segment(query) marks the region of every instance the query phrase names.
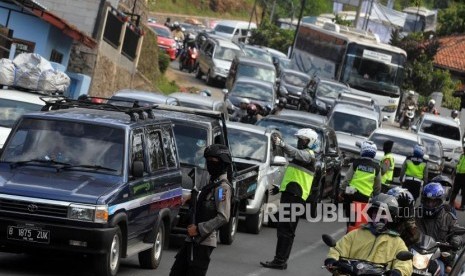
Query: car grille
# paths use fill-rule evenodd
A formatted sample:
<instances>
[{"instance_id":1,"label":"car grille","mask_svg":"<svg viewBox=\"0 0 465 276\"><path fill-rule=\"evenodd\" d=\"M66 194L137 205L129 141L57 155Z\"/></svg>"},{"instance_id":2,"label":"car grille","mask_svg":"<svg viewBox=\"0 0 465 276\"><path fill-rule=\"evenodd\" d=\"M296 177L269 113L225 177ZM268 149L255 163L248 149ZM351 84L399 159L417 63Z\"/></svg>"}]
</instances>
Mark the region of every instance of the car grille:
<instances>
[{"instance_id":1,"label":"car grille","mask_svg":"<svg viewBox=\"0 0 465 276\"><path fill-rule=\"evenodd\" d=\"M26 214L46 216L64 218L66 218L68 213L68 209L66 206L62 206L43 203L39 203L17 200L13 200L2 198L0 200L0 211L5 212L10 212Z\"/></svg>"}]
</instances>

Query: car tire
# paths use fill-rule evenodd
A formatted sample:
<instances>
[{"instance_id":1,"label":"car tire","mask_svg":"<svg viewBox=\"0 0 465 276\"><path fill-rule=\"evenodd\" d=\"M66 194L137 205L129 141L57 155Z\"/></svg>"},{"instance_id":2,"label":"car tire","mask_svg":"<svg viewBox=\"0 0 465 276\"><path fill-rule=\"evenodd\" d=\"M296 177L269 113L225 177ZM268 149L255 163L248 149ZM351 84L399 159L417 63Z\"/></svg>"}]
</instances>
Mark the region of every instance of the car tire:
<instances>
[{"instance_id":1,"label":"car tire","mask_svg":"<svg viewBox=\"0 0 465 276\"><path fill-rule=\"evenodd\" d=\"M249 233L255 234L259 234L263 226L265 211L265 206L264 201L262 201L259 210L256 214L247 215L246 218L245 223L246 231Z\"/></svg>"},{"instance_id":2,"label":"car tire","mask_svg":"<svg viewBox=\"0 0 465 276\"><path fill-rule=\"evenodd\" d=\"M197 79L201 79L202 78L202 74L199 64L197 64L195 70L195 76Z\"/></svg>"},{"instance_id":3,"label":"car tire","mask_svg":"<svg viewBox=\"0 0 465 276\"><path fill-rule=\"evenodd\" d=\"M237 232L239 219L238 215L236 214L237 215L231 218L230 219L227 224L223 225L219 230L219 234L220 240L222 244L231 245L233 242L235 238Z\"/></svg>"},{"instance_id":4,"label":"car tire","mask_svg":"<svg viewBox=\"0 0 465 276\"><path fill-rule=\"evenodd\" d=\"M101 276L116 276L118 271L121 259L122 249L123 244L122 239L122 233L119 227L117 227L116 231L110 244L109 244L105 254L100 254L95 256L94 261L94 271L96 275Z\"/></svg>"},{"instance_id":5,"label":"car tire","mask_svg":"<svg viewBox=\"0 0 465 276\"><path fill-rule=\"evenodd\" d=\"M164 246L165 236L166 235L165 230L165 225L161 220L154 234L155 234L153 247L145 251L139 253L138 256L139 263L141 268L150 269L157 269L160 264L162 256Z\"/></svg>"},{"instance_id":6,"label":"car tire","mask_svg":"<svg viewBox=\"0 0 465 276\"><path fill-rule=\"evenodd\" d=\"M213 83L213 79L212 79L210 74L210 70L208 70L207 75L206 73L205 80L207 85L212 85Z\"/></svg>"}]
</instances>

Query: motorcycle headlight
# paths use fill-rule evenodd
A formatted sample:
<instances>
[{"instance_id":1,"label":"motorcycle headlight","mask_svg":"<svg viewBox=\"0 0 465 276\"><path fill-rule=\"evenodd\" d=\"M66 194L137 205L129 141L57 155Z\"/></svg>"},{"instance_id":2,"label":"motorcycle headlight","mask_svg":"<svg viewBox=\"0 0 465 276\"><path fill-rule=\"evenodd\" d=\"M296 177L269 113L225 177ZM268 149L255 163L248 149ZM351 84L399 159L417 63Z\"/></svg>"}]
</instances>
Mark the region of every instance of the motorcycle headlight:
<instances>
[{"instance_id":1,"label":"motorcycle headlight","mask_svg":"<svg viewBox=\"0 0 465 276\"><path fill-rule=\"evenodd\" d=\"M412 262L413 266L417 269L424 269L428 267L429 261L433 254L422 255L414 250L411 251L413 251L412 253L414 254Z\"/></svg>"},{"instance_id":2,"label":"motorcycle headlight","mask_svg":"<svg viewBox=\"0 0 465 276\"><path fill-rule=\"evenodd\" d=\"M391 113L396 111L397 110L397 106L395 105L389 105L384 107L383 107L382 111L384 112Z\"/></svg>"},{"instance_id":3,"label":"motorcycle headlight","mask_svg":"<svg viewBox=\"0 0 465 276\"><path fill-rule=\"evenodd\" d=\"M97 206L85 205L73 204L69 206L68 213L68 218L74 220L94 222L101 223L106 223L108 220L108 210L107 206Z\"/></svg>"}]
</instances>

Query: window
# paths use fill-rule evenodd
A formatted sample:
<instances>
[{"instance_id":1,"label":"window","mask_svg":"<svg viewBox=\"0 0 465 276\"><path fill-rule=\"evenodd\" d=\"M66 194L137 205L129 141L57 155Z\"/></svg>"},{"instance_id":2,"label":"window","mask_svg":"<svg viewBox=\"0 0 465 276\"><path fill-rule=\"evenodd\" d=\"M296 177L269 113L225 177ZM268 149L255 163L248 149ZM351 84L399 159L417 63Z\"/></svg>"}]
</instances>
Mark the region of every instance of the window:
<instances>
[{"instance_id":1,"label":"window","mask_svg":"<svg viewBox=\"0 0 465 276\"><path fill-rule=\"evenodd\" d=\"M152 172L157 170L166 166L165 155L164 153L160 130L152 126L147 128L147 146L149 154L149 161L150 167Z\"/></svg>"},{"instance_id":2,"label":"window","mask_svg":"<svg viewBox=\"0 0 465 276\"><path fill-rule=\"evenodd\" d=\"M143 152L144 147L143 134L143 130L141 129L136 129L133 131L132 140L132 153L131 158L132 162L137 161L144 161L144 150Z\"/></svg>"},{"instance_id":3,"label":"window","mask_svg":"<svg viewBox=\"0 0 465 276\"><path fill-rule=\"evenodd\" d=\"M16 47L15 53L15 57L20 54L23 53L33 53L35 48L35 43L30 41L23 40L15 38L13 41L15 42L13 42Z\"/></svg>"},{"instance_id":4,"label":"window","mask_svg":"<svg viewBox=\"0 0 465 276\"><path fill-rule=\"evenodd\" d=\"M166 125L162 126L162 137L163 143L167 158L168 167L176 167L177 165L177 157L176 146L173 134L169 125Z\"/></svg>"},{"instance_id":5,"label":"window","mask_svg":"<svg viewBox=\"0 0 465 276\"><path fill-rule=\"evenodd\" d=\"M51 53L50 60L52 62L54 62L61 63L63 59L63 54L59 52L54 49L53 49Z\"/></svg>"}]
</instances>

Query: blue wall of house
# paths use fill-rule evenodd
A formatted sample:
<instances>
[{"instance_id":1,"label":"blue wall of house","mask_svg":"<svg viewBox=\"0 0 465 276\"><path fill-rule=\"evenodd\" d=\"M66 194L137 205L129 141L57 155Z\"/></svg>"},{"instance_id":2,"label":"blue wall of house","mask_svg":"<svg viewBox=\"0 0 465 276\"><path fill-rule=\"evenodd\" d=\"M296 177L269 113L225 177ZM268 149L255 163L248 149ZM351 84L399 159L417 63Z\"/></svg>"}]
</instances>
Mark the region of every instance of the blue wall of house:
<instances>
[{"instance_id":1,"label":"blue wall of house","mask_svg":"<svg viewBox=\"0 0 465 276\"><path fill-rule=\"evenodd\" d=\"M19 39L30 41L35 43L35 47L34 52L49 60L53 49L54 49L64 55L61 64L67 68L73 39L64 34L57 28L44 21L36 16L25 13L21 13L20 9L15 5L8 4L4 2L0 1L0 24L5 26L8 28L13 30L13 37Z\"/></svg>"}]
</instances>

